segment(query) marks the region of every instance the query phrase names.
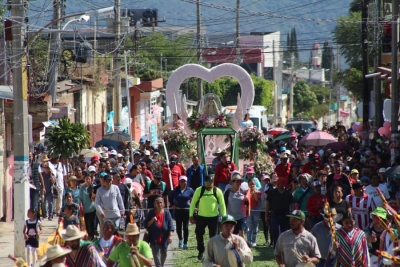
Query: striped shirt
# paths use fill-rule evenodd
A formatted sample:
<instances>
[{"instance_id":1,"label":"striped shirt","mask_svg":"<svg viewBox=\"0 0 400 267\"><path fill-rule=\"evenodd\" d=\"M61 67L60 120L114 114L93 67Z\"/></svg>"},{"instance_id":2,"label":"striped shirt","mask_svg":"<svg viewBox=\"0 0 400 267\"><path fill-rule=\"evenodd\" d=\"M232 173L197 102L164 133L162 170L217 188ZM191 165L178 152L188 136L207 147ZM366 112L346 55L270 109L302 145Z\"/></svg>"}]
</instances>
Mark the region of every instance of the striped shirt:
<instances>
[{"instance_id":1,"label":"striped shirt","mask_svg":"<svg viewBox=\"0 0 400 267\"><path fill-rule=\"evenodd\" d=\"M363 197L357 197L353 194L346 196L346 200L350 205L351 209L355 219L356 227L362 230L366 229L370 222L370 214L376 207L375 203L373 198L366 194L365 193Z\"/></svg>"}]
</instances>

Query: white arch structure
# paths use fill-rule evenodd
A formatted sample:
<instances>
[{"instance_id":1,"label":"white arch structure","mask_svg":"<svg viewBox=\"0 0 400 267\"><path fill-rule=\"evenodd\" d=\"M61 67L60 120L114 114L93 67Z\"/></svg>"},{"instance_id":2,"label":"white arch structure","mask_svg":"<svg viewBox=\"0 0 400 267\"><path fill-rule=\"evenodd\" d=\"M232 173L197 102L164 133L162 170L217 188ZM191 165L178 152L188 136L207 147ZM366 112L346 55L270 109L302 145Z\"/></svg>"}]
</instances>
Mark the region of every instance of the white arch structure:
<instances>
[{"instance_id":1,"label":"white arch structure","mask_svg":"<svg viewBox=\"0 0 400 267\"><path fill-rule=\"evenodd\" d=\"M180 67L173 72L169 78L166 87L166 96L167 104L172 114L175 113L181 114L181 110L182 106L180 104L179 88L183 81L191 77L195 77L200 78L210 83L219 78L224 77L231 77L237 80L241 88L241 97L242 109L244 113L252 106L254 99L254 85L250 76L243 68L235 64L229 63L225 63L209 69L197 64L187 64Z\"/></svg>"}]
</instances>

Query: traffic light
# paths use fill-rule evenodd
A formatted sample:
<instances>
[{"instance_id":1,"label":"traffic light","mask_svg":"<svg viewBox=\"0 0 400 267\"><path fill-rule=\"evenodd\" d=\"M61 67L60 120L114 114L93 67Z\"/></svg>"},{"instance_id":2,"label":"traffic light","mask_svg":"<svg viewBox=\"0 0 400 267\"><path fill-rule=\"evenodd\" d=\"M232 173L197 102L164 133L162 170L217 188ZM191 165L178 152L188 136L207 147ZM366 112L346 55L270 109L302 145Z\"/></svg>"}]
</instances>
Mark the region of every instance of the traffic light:
<instances>
[{"instance_id":1,"label":"traffic light","mask_svg":"<svg viewBox=\"0 0 400 267\"><path fill-rule=\"evenodd\" d=\"M131 27L134 27L138 21L141 21L142 26L145 27L152 27L154 21L154 26L158 25L157 21L158 19L158 9L129 9L125 10L121 10L122 16L123 17L129 17L130 19L129 23Z\"/></svg>"}]
</instances>

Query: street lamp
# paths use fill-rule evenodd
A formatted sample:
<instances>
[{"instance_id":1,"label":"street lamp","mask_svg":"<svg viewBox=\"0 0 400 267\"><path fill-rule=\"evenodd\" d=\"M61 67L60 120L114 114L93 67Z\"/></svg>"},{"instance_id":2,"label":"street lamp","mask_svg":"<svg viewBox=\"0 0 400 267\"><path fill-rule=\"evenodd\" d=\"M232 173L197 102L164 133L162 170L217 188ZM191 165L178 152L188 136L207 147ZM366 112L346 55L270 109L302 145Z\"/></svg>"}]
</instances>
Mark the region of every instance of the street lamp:
<instances>
[{"instance_id":1,"label":"street lamp","mask_svg":"<svg viewBox=\"0 0 400 267\"><path fill-rule=\"evenodd\" d=\"M88 22L90 20L90 16L85 14L83 16L82 14L79 18L75 19L72 19L67 22L63 27L62 30L64 30L67 26L68 25L73 22Z\"/></svg>"}]
</instances>

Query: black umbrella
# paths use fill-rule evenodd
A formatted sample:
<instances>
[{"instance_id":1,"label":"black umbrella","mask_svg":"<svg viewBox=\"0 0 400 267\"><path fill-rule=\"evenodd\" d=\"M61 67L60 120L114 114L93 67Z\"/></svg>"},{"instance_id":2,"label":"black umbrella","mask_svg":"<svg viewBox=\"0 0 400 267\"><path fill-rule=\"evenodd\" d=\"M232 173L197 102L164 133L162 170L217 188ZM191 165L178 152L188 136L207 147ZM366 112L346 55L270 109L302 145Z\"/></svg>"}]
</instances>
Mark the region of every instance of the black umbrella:
<instances>
[{"instance_id":1,"label":"black umbrella","mask_svg":"<svg viewBox=\"0 0 400 267\"><path fill-rule=\"evenodd\" d=\"M397 165L392 167L384 173L385 176L389 178L400 178L400 165Z\"/></svg>"}]
</instances>

